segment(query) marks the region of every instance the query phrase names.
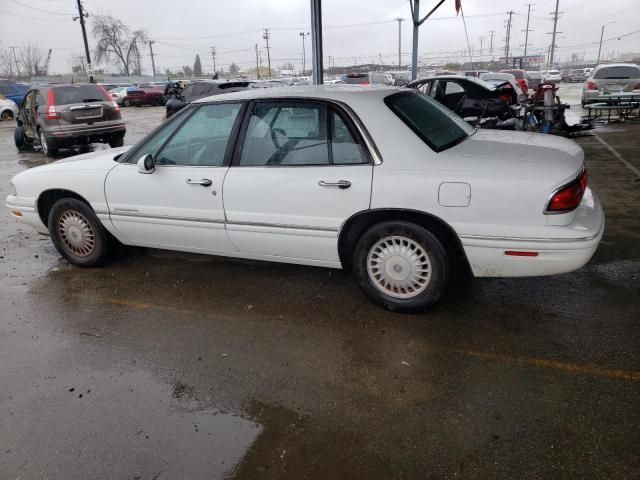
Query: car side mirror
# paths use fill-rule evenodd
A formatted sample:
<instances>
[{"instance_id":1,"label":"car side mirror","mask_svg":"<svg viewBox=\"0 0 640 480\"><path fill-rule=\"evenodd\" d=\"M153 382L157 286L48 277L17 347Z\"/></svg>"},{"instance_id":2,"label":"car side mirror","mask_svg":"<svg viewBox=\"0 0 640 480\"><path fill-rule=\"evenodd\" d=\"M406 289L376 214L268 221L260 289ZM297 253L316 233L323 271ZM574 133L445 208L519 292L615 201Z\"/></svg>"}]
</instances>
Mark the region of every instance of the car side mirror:
<instances>
[{"instance_id":1,"label":"car side mirror","mask_svg":"<svg viewBox=\"0 0 640 480\"><path fill-rule=\"evenodd\" d=\"M147 154L141 157L140 157L137 163L138 172L142 174L152 174L155 170L155 162L151 154Z\"/></svg>"}]
</instances>

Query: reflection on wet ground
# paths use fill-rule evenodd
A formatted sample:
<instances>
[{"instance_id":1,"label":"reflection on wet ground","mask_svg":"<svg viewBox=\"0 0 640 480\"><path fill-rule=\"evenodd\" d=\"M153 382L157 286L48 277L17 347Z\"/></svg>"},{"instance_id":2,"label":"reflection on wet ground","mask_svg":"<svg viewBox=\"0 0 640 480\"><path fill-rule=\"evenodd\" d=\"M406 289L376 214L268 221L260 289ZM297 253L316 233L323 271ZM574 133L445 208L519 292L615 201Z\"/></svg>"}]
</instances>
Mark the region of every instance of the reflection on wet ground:
<instances>
[{"instance_id":1,"label":"reflection on wet ground","mask_svg":"<svg viewBox=\"0 0 640 480\"><path fill-rule=\"evenodd\" d=\"M0 314L0 471L12 478L121 478L125 479L200 478L505 478L633 478L640 469L640 402L639 330L636 298L640 290L640 221L634 209L640 202L640 183L596 141L579 139L586 151L591 183L604 201L608 223L604 241L590 265L574 273L548 278L459 280L441 304L425 315L401 316L377 309L364 298L349 275L340 271L129 248L103 269L77 269L60 260L47 237L36 235L1 212ZM1 196L7 195L7 177L42 160L35 151L17 163L8 131L0 129ZM602 132L637 164L639 124L624 126L625 132ZM160 109L124 109L128 119L137 121L128 143L160 120Z\"/></svg>"}]
</instances>

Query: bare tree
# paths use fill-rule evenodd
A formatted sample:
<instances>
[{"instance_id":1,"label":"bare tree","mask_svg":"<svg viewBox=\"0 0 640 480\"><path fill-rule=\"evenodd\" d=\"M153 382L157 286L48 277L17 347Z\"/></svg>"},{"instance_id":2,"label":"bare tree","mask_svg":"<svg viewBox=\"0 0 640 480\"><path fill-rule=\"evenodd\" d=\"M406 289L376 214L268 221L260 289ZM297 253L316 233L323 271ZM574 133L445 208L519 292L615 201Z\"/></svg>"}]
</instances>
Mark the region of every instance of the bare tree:
<instances>
[{"instance_id":1,"label":"bare tree","mask_svg":"<svg viewBox=\"0 0 640 480\"><path fill-rule=\"evenodd\" d=\"M146 33L142 30L132 31L119 20L111 16L105 15L100 16L94 16L92 28L92 32L97 41L95 50L96 63L104 62L118 65L123 73L128 76L134 70L140 71L140 57L139 44L143 44L147 39Z\"/></svg>"},{"instance_id":2,"label":"bare tree","mask_svg":"<svg viewBox=\"0 0 640 480\"><path fill-rule=\"evenodd\" d=\"M45 51L37 45L34 45L29 42L18 49L18 61L20 65L21 74L26 77L36 76L44 74L44 66L46 58Z\"/></svg>"},{"instance_id":3,"label":"bare tree","mask_svg":"<svg viewBox=\"0 0 640 480\"><path fill-rule=\"evenodd\" d=\"M8 77L17 76L17 72L15 72L15 64L12 52L9 48L5 48L0 50L0 76L4 77Z\"/></svg>"},{"instance_id":4,"label":"bare tree","mask_svg":"<svg viewBox=\"0 0 640 480\"><path fill-rule=\"evenodd\" d=\"M67 62L73 74L86 76L86 68L84 58L84 56L80 54L72 54L68 56Z\"/></svg>"}]
</instances>

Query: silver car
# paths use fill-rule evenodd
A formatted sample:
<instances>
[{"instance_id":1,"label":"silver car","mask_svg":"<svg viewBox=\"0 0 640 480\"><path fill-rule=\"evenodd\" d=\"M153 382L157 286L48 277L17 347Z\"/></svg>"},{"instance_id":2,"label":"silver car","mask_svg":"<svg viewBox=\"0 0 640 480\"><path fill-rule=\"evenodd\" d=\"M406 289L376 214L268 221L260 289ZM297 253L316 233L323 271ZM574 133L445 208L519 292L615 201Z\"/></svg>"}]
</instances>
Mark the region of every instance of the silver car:
<instances>
[{"instance_id":1,"label":"silver car","mask_svg":"<svg viewBox=\"0 0 640 480\"><path fill-rule=\"evenodd\" d=\"M615 64L599 65L592 71L590 76L586 81L583 87L582 96L582 105L598 101L598 97L603 94L612 93L632 92L634 90L640 90L640 67L635 64L625 63Z\"/></svg>"}]
</instances>

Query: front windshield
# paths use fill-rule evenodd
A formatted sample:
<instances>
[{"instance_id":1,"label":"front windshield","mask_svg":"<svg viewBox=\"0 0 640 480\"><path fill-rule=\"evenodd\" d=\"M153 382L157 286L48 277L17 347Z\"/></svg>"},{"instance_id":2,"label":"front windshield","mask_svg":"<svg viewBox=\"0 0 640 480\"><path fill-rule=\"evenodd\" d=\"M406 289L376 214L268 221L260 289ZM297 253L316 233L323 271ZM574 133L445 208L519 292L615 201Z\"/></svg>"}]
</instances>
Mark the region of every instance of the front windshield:
<instances>
[{"instance_id":1,"label":"front windshield","mask_svg":"<svg viewBox=\"0 0 640 480\"><path fill-rule=\"evenodd\" d=\"M440 152L452 147L463 141L476 131L458 116L439 103L425 95L412 92L402 92L385 97L385 104L434 151Z\"/></svg>"}]
</instances>

